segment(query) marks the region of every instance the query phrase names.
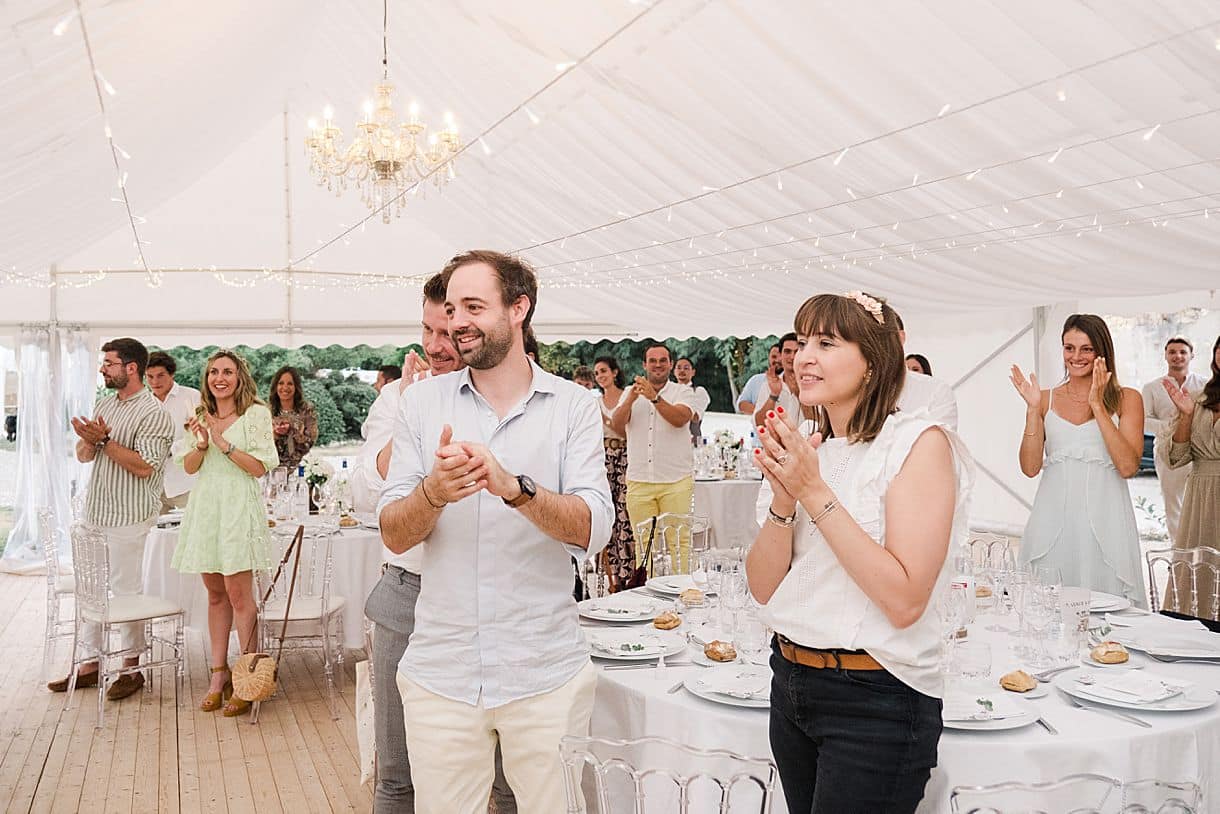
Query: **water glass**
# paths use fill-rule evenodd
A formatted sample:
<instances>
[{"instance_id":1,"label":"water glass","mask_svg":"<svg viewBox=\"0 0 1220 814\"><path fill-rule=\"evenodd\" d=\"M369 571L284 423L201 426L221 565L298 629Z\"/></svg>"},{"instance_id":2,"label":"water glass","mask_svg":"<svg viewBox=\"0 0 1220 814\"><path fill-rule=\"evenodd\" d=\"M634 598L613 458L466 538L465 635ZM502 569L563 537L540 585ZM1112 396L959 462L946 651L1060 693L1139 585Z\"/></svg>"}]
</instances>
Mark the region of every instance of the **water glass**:
<instances>
[{"instance_id":1,"label":"water glass","mask_svg":"<svg viewBox=\"0 0 1220 814\"><path fill-rule=\"evenodd\" d=\"M964 679L981 679L988 678L991 672L992 658L991 648L989 644L981 642L960 642L954 649L954 657L957 667L957 671Z\"/></svg>"},{"instance_id":2,"label":"water glass","mask_svg":"<svg viewBox=\"0 0 1220 814\"><path fill-rule=\"evenodd\" d=\"M979 613L990 613L997 604L996 594L997 590L997 582L994 571L989 568L982 568L976 574L976 608Z\"/></svg>"},{"instance_id":3,"label":"water glass","mask_svg":"<svg viewBox=\"0 0 1220 814\"><path fill-rule=\"evenodd\" d=\"M754 613L744 611L739 614L733 637L734 646L743 662L756 664L763 663L763 655L767 650L769 642L769 631L764 622Z\"/></svg>"},{"instance_id":4,"label":"water glass","mask_svg":"<svg viewBox=\"0 0 1220 814\"><path fill-rule=\"evenodd\" d=\"M1023 591L1022 604L1022 622L1034 646L1030 649L1029 664L1037 670L1051 666L1045 647L1045 640L1049 627L1059 614L1056 598L1052 590L1044 586L1030 585Z\"/></svg>"}]
</instances>

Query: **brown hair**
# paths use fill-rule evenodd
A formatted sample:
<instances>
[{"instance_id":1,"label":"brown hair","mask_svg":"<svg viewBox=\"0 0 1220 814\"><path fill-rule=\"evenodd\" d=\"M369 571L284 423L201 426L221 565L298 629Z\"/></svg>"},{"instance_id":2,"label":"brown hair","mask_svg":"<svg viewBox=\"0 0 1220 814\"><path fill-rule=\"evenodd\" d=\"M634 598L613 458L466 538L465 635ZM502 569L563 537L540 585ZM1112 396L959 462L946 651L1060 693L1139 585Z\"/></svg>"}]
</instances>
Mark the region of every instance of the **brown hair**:
<instances>
[{"instance_id":1,"label":"brown hair","mask_svg":"<svg viewBox=\"0 0 1220 814\"><path fill-rule=\"evenodd\" d=\"M1065 322L1061 334L1061 340L1069 330L1078 330L1085 334L1092 346L1096 355L1103 358L1111 375L1102 395L1103 405L1108 413L1116 414L1121 403L1121 386L1119 382L1114 357L1114 345L1107 325L1101 317L1093 314L1071 314Z\"/></svg>"},{"instance_id":2,"label":"brown hair","mask_svg":"<svg viewBox=\"0 0 1220 814\"><path fill-rule=\"evenodd\" d=\"M1209 382L1205 385L1200 403L1202 407L1211 410L1215 410L1220 407L1220 366L1216 361L1216 352L1220 347L1220 337L1218 337L1213 347L1211 365L1212 377Z\"/></svg>"},{"instance_id":3,"label":"brown hair","mask_svg":"<svg viewBox=\"0 0 1220 814\"><path fill-rule=\"evenodd\" d=\"M537 302L537 278L534 270L525 260L492 250L471 250L455 256L445 265L440 274L446 289L453 274L460 267L477 263L484 263L491 267L500 284L502 302L507 308L522 296L528 297L530 305L522 325L523 335L528 335L531 321Z\"/></svg>"},{"instance_id":4,"label":"brown hair","mask_svg":"<svg viewBox=\"0 0 1220 814\"><path fill-rule=\"evenodd\" d=\"M289 374L294 384L293 406L292 411L298 413L304 410L306 403L301 377L298 370L292 366L283 366L272 376L269 392L269 398L270 408L273 416L280 415L282 407L277 392L278 385L283 375Z\"/></svg>"},{"instance_id":5,"label":"brown hair","mask_svg":"<svg viewBox=\"0 0 1220 814\"><path fill-rule=\"evenodd\" d=\"M148 362L149 354L145 346L137 340L129 337L124 337L107 341L101 348L102 352L114 352L119 358L121 363L124 367L128 364L133 363L137 364L137 378L142 380L144 376Z\"/></svg>"},{"instance_id":6,"label":"brown hair","mask_svg":"<svg viewBox=\"0 0 1220 814\"><path fill-rule=\"evenodd\" d=\"M445 283L440 272L431 276L425 283L423 290L424 302L430 302L436 305L443 305L445 298Z\"/></svg>"},{"instance_id":7,"label":"brown hair","mask_svg":"<svg viewBox=\"0 0 1220 814\"><path fill-rule=\"evenodd\" d=\"M832 294L821 294L808 299L799 309L794 320L796 334L806 337L819 334L833 336L858 345L871 374L865 378L857 405L848 423L847 436L852 443L873 441L881 430L888 416L895 412L906 374L896 313L879 297L867 294L881 304L883 322L879 323L862 305L849 297ZM819 405L814 408L814 417L824 437L831 437L832 431L825 408Z\"/></svg>"},{"instance_id":8,"label":"brown hair","mask_svg":"<svg viewBox=\"0 0 1220 814\"><path fill-rule=\"evenodd\" d=\"M1182 344L1188 347L1188 348L1193 354L1194 350L1193 345L1186 337L1178 335L1170 338L1165 345L1165 350L1168 350L1169 346L1173 344Z\"/></svg>"},{"instance_id":9,"label":"brown hair","mask_svg":"<svg viewBox=\"0 0 1220 814\"><path fill-rule=\"evenodd\" d=\"M237 415L243 415L251 405L264 403L258 398L257 388L247 363L243 357L228 349L217 349L207 360L202 370L200 386L201 402L210 415L217 416L217 406L215 398L207 385L208 372L215 361L221 358L227 358L233 361L237 371L238 386L234 394L234 402Z\"/></svg>"}]
</instances>

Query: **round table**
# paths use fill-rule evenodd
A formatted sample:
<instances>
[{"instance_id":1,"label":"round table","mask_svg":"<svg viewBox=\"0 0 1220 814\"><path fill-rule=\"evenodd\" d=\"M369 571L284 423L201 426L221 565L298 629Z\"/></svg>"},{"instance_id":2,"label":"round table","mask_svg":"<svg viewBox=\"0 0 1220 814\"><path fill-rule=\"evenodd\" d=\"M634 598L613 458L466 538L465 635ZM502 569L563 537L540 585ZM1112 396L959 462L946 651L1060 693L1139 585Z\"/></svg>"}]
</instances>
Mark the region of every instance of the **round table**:
<instances>
[{"instance_id":1,"label":"round table","mask_svg":"<svg viewBox=\"0 0 1220 814\"><path fill-rule=\"evenodd\" d=\"M956 785L984 785L1008 780L1047 781L1078 772L1097 772L1125 780L1150 779L1198 781L1206 801L1220 794L1220 785L1209 776L1220 766L1220 703L1196 712L1133 713L1152 724L1150 730L1101 714L1071 707L1065 695L1051 686L1048 696L1030 701L1059 732L1055 736L1036 724L1013 730L980 732L945 729L939 744L938 764L928 783L920 812L949 812L949 792ZM598 737L627 739L653 735L704 748L726 748L751 757L771 758L767 710L728 706L698 698L683 690L666 692L684 677L707 668L689 664L666 667L660 675L654 669L599 671L591 732ZM994 650L990 686L1018 664L1011 651L1013 636L984 630L996 617L982 616L970 629L970 641L988 641ZM1151 662L1144 669L1220 691L1220 665ZM787 810L781 794L772 811L780 814Z\"/></svg>"},{"instance_id":2,"label":"round table","mask_svg":"<svg viewBox=\"0 0 1220 814\"><path fill-rule=\"evenodd\" d=\"M363 608L365 600L381 576L382 543L379 531L361 528L343 530L335 536L332 546L333 570L331 588L333 593L343 596L347 601L343 618L343 646L348 649L362 649L365 645ZM143 563L144 590L146 594L174 600L184 609L184 621L187 627L206 629L207 621L206 591L198 574L179 574L170 565L179 537L178 527L151 529L146 541Z\"/></svg>"},{"instance_id":3,"label":"round table","mask_svg":"<svg viewBox=\"0 0 1220 814\"><path fill-rule=\"evenodd\" d=\"M709 518L711 533L711 543L715 548L749 547L754 541L760 529L756 521L756 503L762 480L730 480L696 480L694 487L694 514Z\"/></svg>"}]
</instances>

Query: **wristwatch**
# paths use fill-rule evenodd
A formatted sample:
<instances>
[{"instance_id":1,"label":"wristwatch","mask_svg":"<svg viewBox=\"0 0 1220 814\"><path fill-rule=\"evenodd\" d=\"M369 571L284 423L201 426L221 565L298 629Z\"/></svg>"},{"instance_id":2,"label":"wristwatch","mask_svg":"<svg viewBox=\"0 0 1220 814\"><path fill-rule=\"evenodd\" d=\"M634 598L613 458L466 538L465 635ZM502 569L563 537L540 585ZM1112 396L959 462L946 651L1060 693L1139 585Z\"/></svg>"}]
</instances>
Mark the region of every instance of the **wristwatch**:
<instances>
[{"instance_id":1,"label":"wristwatch","mask_svg":"<svg viewBox=\"0 0 1220 814\"><path fill-rule=\"evenodd\" d=\"M95 444L95 450L98 452L102 452L107 443L111 440L110 434L107 434Z\"/></svg>"},{"instance_id":2,"label":"wristwatch","mask_svg":"<svg viewBox=\"0 0 1220 814\"><path fill-rule=\"evenodd\" d=\"M659 394L657 397L650 400L650 403L654 404L654 405L658 403L660 399L660 398Z\"/></svg>"},{"instance_id":3,"label":"wristwatch","mask_svg":"<svg viewBox=\"0 0 1220 814\"><path fill-rule=\"evenodd\" d=\"M536 486L533 480L527 475L517 475L517 481L522 492L514 500L503 499L505 504L513 508L518 508L533 499L536 495Z\"/></svg>"}]
</instances>

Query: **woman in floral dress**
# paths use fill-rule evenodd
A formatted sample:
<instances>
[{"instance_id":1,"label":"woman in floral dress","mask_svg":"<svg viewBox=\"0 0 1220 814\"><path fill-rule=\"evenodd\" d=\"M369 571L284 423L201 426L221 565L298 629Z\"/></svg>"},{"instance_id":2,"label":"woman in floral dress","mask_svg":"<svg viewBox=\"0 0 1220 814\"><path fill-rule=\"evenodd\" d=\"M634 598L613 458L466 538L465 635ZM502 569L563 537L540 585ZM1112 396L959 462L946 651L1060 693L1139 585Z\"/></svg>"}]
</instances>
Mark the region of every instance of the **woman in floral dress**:
<instances>
[{"instance_id":1,"label":"woman in floral dress","mask_svg":"<svg viewBox=\"0 0 1220 814\"><path fill-rule=\"evenodd\" d=\"M316 413L312 404L305 400L300 375L294 367L286 366L279 369L273 377L269 401L271 408L275 445L278 452L280 465L294 471L319 437Z\"/></svg>"},{"instance_id":2,"label":"woman in floral dress","mask_svg":"<svg viewBox=\"0 0 1220 814\"><path fill-rule=\"evenodd\" d=\"M604 356L595 361L594 378L602 393L600 404L602 413L607 474L612 498L616 512L611 538L603 553L603 570L607 577L611 593L623 589L633 570L634 561L632 528L626 508L626 483L627 453L625 436L615 432L610 425L610 417L622 396L622 374L617 363L612 357Z\"/></svg>"}]
</instances>

